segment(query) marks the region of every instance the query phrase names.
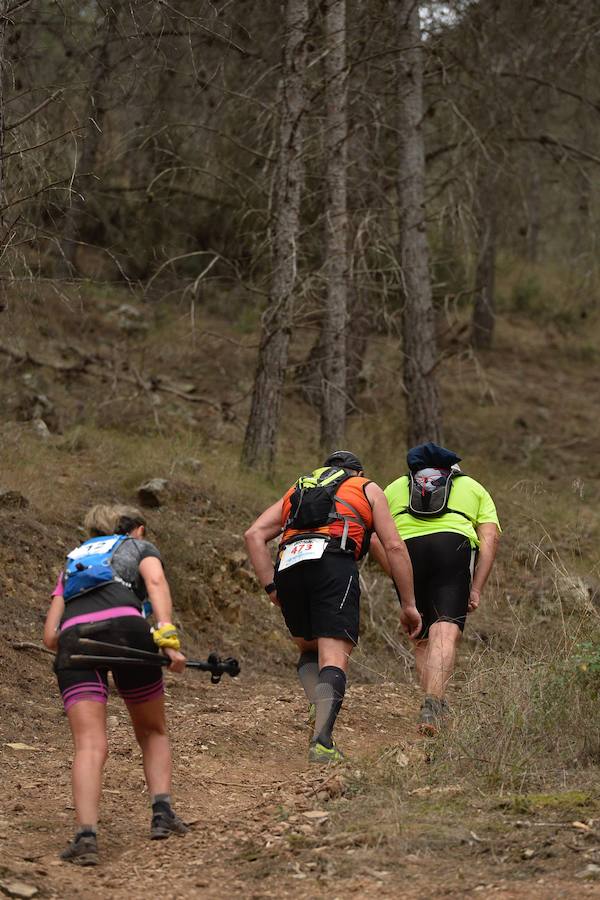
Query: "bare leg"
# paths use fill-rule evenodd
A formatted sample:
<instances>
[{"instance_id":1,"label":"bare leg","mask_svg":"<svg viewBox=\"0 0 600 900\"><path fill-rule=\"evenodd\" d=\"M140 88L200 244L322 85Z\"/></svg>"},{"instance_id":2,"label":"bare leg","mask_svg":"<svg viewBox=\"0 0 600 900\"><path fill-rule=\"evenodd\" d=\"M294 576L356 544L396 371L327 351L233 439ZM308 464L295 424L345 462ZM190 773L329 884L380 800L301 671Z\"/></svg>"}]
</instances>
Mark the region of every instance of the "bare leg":
<instances>
[{"instance_id":1,"label":"bare leg","mask_svg":"<svg viewBox=\"0 0 600 900\"><path fill-rule=\"evenodd\" d=\"M352 651L355 645L351 641L335 638L318 638L319 669L321 669L327 666L335 666L345 672L347 671L349 659Z\"/></svg>"},{"instance_id":2,"label":"bare leg","mask_svg":"<svg viewBox=\"0 0 600 900\"><path fill-rule=\"evenodd\" d=\"M452 622L435 622L430 628L426 649L426 654L422 666L421 685L426 694L440 699L444 697L448 682L453 673L457 646L461 636L460 628Z\"/></svg>"},{"instance_id":3,"label":"bare leg","mask_svg":"<svg viewBox=\"0 0 600 900\"><path fill-rule=\"evenodd\" d=\"M170 745L166 729L164 702L165 697L161 696L143 703L137 704L127 704L137 740L142 752L145 776L149 794L151 798L158 794L170 794L172 769Z\"/></svg>"},{"instance_id":4,"label":"bare leg","mask_svg":"<svg viewBox=\"0 0 600 900\"><path fill-rule=\"evenodd\" d=\"M317 651L317 640L305 640L302 638L292 638L300 650L302 652Z\"/></svg>"},{"instance_id":5,"label":"bare leg","mask_svg":"<svg viewBox=\"0 0 600 900\"><path fill-rule=\"evenodd\" d=\"M70 707L67 714L72 733L75 750L72 769L72 788L77 821L79 825L97 826L102 783L102 772L108 753L108 747L106 733L106 707L104 703L86 700L82 700Z\"/></svg>"},{"instance_id":6,"label":"bare leg","mask_svg":"<svg viewBox=\"0 0 600 900\"><path fill-rule=\"evenodd\" d=\"M424 671L427 655L428 639L417 641L414 647L414 652L415 666L419 683L423 688Z\"/></svg>"}]
</instances>

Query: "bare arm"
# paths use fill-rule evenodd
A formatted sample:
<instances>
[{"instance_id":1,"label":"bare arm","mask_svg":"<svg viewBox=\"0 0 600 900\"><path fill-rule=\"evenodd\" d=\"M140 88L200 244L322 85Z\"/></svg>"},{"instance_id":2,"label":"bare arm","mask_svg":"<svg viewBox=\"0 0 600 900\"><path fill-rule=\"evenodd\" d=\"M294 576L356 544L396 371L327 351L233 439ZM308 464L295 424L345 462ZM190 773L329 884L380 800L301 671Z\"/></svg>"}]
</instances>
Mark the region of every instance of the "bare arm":
<instances>
[{"instance_id":1,"label":"bare arm","mask_svg":"<svg viewBox=\"0 0 600 900\"><path fill-rule=\"evenodd\" d=\"M65 608L63 596L54 596L51 601L46 618L44 627L43 642L48 649L56 651L58 643L58 628Z\"/></svg>"},{"instance_id":2,"label":"bare arm","mask_svg":"<svg viewBox=\"0 0 600 900\"><path fill-rule=\"evenodd\" d=\"M373 510L373 522L375 534L373 555L386 571L391 575L396 586L401 600L401 622L410 637L415 637L421 629L421 618L416 608L414 589L412 566L404 541L399 535L391 515L385 494L379 486L372 482L364 489ZM387 567L384 561L384 556L387 561Z\"/></svg>"},{"instance_id":3,"label":"bare arm","mask_svg":"<svg viewBox=\"0 0 600 900\"><path fill-rule=\"evenodd\" d=\"M479 606L480 596L493 566L499 540L499 535L496 523L481 523L477 528L477 533L480 543L476 568L474 573L469 602L469 611L473 611Z\"/></svg>"},{"instance_id":4,"label":"bare arm","mask_svg":"<svg viewBox=\"0 0 600 900\"><path fill-rule=\"evenodd\" d=\"M385 551L379 539L376 534L373 534L371 538L369 549L369 554L384 571L387 575L391 577L391 568Z\"/></svg>"},{"instance_id":5,"label":"bare arm","mask_svg":"<svg viewBox=\"0 0 600 900\"><path fill-rule=\"evenodd\" d=\"M157 622L171 623L173 610L170 590L161 561L155 557L146 557L140 563L139 570L144 582L152 608L154 616Z\"/></svg>"},{"instance_id":6,"label":"bare arm","mask_svg":"<svg viewBox=\"0 0 600 900\"><path fill-rule=\"evenodd\" d=\"M264 587L273 582L274 574L274 568L270 552L268 548L268 543L280 534L283 500L280 499L261 514L245 533L244 537L250 560L258 579ZM272 602L277 603L275 591L270 595Z\"/></svg>"},{"instance_id":7,"label":"bare arm","mask_svg":"<svg viewBox=\"0 0 600 900\"><path fill-rule=\"evenodd\" d=\"M155 557L146 557L140 562L139 570L144 582L152 608L157 623L171 623L173 611L172 599L169 587L161 561ZM182 672L185 668L185 656L177 650L163 647L162 652L172 660L169 669L175 672Z\"/></svg>"}]
</instances>

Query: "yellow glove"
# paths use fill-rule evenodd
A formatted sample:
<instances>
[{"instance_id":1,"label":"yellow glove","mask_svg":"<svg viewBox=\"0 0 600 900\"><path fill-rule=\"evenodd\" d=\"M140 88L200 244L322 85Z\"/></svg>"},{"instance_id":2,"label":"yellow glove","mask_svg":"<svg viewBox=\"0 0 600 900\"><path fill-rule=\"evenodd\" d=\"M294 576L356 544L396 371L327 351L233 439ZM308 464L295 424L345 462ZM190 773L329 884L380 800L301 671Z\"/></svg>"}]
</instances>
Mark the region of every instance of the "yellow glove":
<instances>
[{"instance_id":1,"label":"yellow glove","mask_svg":"<svg viewBox=\"0 0 600 900\"><path fill-rule=\"evenodd\" d=\"M157 646L161 648L169 648L175 650L180 650L180 641L175 626L170 623L161 623L160 626L153 630L153 639Z\"/></svg>"}]
</instances>

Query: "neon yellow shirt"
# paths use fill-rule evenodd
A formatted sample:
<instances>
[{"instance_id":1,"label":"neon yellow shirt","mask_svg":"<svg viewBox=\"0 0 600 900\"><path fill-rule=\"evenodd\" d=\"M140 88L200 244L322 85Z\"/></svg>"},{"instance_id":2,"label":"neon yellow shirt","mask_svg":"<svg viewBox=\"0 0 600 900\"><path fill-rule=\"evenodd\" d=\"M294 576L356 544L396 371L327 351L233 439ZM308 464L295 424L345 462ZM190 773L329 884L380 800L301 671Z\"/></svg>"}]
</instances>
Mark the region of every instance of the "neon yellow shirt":
<instances>
[{"instance_id":1,"label":"neon yellow shirt","mask_svg":"<svg viewBox=\"0 0 600 900\"><path fill-rule=\"evenodd\" d=\"M479 547L479 542L476 531L477 526L486 523L494 523L501 530L494 502L485 488L471 477L464 475L457 477L452 484L449 500L449 508L457 510L469 517L468 519L458 513L448 512L438 518L424 519L417 518L406 512L409 502L409 477L405 474L386 487L384 492L393 518L400 535L404 540L429 534L448 531L463 535L469 539L472 547Z\"/></svg>"}]
</instances>

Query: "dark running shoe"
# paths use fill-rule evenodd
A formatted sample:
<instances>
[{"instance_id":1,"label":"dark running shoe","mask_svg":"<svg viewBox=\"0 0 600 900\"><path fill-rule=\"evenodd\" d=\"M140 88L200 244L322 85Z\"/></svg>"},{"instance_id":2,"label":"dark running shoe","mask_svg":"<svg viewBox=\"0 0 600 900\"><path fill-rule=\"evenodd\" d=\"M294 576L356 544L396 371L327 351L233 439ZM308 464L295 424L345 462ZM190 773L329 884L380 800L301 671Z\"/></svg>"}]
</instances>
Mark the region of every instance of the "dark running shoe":
<instances>
[{"instance_id":1,"label":"dark running shoe","mask_svg":"<svg viewBox=\"0 0 600 900\"><path fill-rule=\"evenodd\" d=\"M433 737L438 731L449 711L449 707L445 700L433 696L427 695L422 704L418 724L419 732Z\"/></svg>"},{"instance_id":2,"label":"dark running shoe","mask_svg":"<svg viewBox=\"0 0 600 900\"><path fill-rule=\"evenodd\" d=\"M87 834L78 834L64 851L60 854L60 858L64 861L68 861L74 864L82 866L94 866L98 864L98 860L97 840L94 834L89 833Z\"/></svg>"},{"instance_id":3,"label":"dark running shoe","mask_svg":"<svg viewBox=\"0 0 600 900\"><path fill-rule=\"evenodd\" d=\"M189 831L188 826L172 811L160 810L153 814L151 822L150 836L152 840L160 840L168 838L172 834L183 836Z\"/></svg>"}]
</instances>

